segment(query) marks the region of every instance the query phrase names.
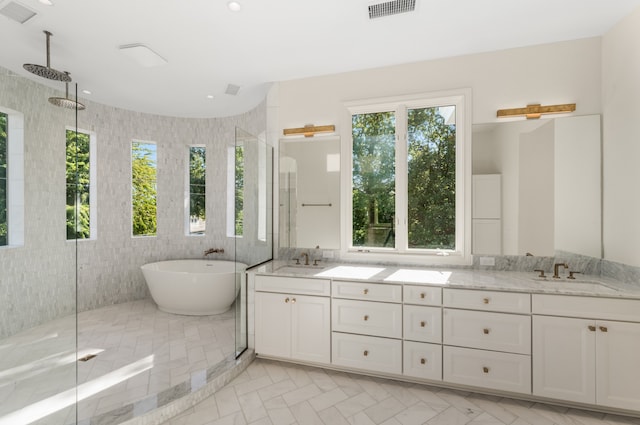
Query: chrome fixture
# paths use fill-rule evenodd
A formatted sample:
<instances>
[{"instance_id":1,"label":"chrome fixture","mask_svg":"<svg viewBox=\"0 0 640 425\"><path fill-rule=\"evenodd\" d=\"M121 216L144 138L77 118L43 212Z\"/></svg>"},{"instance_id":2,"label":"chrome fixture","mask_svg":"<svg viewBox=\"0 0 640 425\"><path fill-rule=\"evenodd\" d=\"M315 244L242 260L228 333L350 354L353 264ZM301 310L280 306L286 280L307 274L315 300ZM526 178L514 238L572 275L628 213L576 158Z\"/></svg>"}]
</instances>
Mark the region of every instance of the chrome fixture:
<instances>
[{"instance_id":1,"label":"chrome fixture","mask_svg":"<svg viewBox=\"0 0 640 425\"><path fill-rule=\"evenodd\" d=\"M83 110L85 109L85 105L77 101L70 98L69 95L69 91L68 82L65 82L65 98L57 97L51 97L47 100L53 105L69 109L74 109ZM65 71L65 74L69 76L70 74Z\"/></svg>"},{"instance_id":2,"label":"chrome fixture","mask_svg":"<svg viewBox=\"0 0 640 425\"><path fill-rule=\"evenodd\" d=\"M212 248L204 251L203 256L205 257L208 255L215 253L224 253L224 249L222 248Z\"/></svg>"},{"instance_id":3,"label":"chrome fixture","mask_svg":"<svg viewBox=\"0 0 640 425\"><path fill-rule=\"evenodd\" d=\"M65 72L59 71L50 67L50 37L52 34L48 31L43 31L46 35L46 66L39 65L33 64L24 64L23 67L26 70L34 74L51 80L67 82L71 81L69 74Z\"/></svg>"},{"instance_id":4,"label":"chrome fixture","mask_svg":"<svg viewBox=\"0 0 640 425\"><path fill-rule=\"evenodd\" d=\"M553 278L557 278L556 279L560 278L559 273L559 267L563 267L566 269L570 268L566 262L563 263L558 263L554 264L554 271Z\"/></svg>"}]
</instances>

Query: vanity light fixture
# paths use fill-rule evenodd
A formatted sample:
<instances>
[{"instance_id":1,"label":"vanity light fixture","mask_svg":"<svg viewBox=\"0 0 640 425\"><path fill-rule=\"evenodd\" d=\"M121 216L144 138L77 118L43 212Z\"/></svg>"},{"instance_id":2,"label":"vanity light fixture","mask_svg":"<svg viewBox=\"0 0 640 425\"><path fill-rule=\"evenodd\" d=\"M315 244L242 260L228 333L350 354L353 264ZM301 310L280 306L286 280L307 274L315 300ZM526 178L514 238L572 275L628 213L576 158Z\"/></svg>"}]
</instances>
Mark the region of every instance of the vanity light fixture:
<instances>
[{"instance_id":1,"label":"vanity light fixture","mask_svg":"<svg viewBox=\"0 0 640 425\"><path fill-rule=\"evenodd\" d=\"M564 104L543 106L539 104L532 104L528 105L524 108L502 109L497 111L497 117L510 117L523 115L528 119L539 119L542 114L553 114L574 112L576 108L576 103Z\"/></svg>"},{"instance_id":2,"label":"vanity light fixture","mask_svg":"<svg viewBox=\"0 0 640 425\"><path fill-rule=\"evenodd\" d=\"M290 135L304 135L304 137L313 137L316 133L329 132L335 132L335 125L330 125L316 126L309 124L303 127L299 128L293 128L283 129L283 133L285 136Z\"/></svg>"}]
</instances>

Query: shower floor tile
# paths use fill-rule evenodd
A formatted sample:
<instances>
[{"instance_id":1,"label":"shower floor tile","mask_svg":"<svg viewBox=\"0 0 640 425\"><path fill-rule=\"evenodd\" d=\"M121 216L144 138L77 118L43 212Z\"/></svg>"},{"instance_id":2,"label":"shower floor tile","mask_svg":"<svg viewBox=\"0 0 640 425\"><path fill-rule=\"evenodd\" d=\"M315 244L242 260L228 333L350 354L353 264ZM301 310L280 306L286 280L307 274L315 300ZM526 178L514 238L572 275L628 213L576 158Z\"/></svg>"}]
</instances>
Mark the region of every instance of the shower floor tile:
<instances>
[{"instance_id":1,"label":"shower floor tile","mask_svg":"<svg viewBox=\"0 0 640 425\"><path fill-rule=\"evenodd\" d=\"M63 318L29 330L0 341L0 425L19 423L65 424L75 422L76 372L78 387L77 417L79 423L94 416L101 415L168 389L189 380L194 372L204 370L233 355L235 348L235 330L234 309L216 316L185 316L166 313L159 310L150 298L79 313L77 323L77 349L80 357L90 353L97 356L85 362L76 362L76 322L74 316ZM49 410L49 415L42 417Z\"/></svg>"}]
</instances>

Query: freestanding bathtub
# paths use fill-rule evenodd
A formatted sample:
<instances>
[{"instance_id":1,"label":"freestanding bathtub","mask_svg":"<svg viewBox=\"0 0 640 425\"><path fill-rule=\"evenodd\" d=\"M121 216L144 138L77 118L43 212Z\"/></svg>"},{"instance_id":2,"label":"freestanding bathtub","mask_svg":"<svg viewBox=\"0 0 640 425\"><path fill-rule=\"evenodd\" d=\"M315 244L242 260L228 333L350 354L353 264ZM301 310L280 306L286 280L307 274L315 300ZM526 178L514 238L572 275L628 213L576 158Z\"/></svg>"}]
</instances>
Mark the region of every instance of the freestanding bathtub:
<instances>
[{"instance_id":1,"label":"freestanding bathtub","mask_svg":"<svg viewBox=\"0 0 640 425\"><path fill-rule=\"evenodd\" d=\"M141 268L152 297L160 310L170 313L189 315L210 315L219 314L229 310L236 297L240 274L248 265L231 261L205 260L171 260L145 264Z\"/></svg>"}]
</instances>

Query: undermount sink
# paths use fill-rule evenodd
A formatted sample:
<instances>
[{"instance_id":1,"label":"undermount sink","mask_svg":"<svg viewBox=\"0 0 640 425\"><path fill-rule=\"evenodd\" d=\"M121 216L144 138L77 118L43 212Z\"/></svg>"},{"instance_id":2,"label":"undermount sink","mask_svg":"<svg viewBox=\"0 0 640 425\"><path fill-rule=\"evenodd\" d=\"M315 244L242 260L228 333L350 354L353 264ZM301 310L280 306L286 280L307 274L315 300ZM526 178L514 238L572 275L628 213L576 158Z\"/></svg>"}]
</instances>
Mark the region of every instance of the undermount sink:
<instances>
[{"instance_id":1,"label":"undermount sink","mask_svg":"<svg viewBox=\"0 0 640 425\"><path fill-rule=\"evenodd\" d=\"M283 273L290 274L296 274L313 275L322 271L325 267L318 265L315 266L311 265L304 265L288 265L280 267L276 271Z\"/></svg>"},{"instance_id":2,"label":"undermount sink","mask_svg":"<svg viewBox=\"0 0 640 425\"><path fill-rule=\"evenodd\" d=\"M582 279L572 279L560 278L560 279L536 277L532 279L537 283L541 284L543 287L557 289L578 290L585 291L608 292L614 293L618 291L600 282Z\"/></svg>"}]
</instances>

